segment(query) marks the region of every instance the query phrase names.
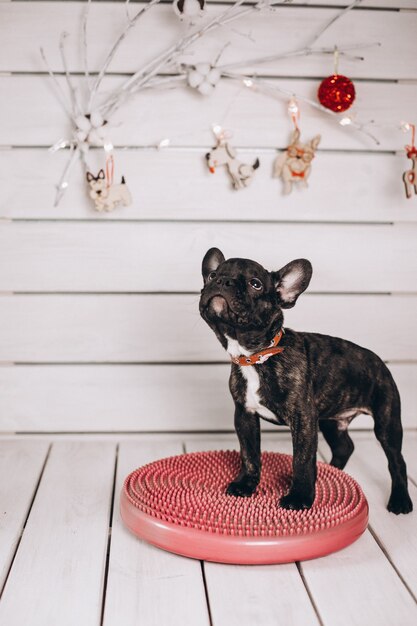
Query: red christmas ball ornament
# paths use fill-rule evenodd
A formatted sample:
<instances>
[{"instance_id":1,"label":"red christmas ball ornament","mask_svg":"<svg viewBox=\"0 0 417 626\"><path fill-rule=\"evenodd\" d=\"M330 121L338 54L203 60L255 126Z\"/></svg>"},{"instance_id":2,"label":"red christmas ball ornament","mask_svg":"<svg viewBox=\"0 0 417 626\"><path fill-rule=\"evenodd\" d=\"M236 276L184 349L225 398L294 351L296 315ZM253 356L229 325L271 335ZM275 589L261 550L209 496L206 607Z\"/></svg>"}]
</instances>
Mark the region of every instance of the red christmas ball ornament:
<instances>
[{"instance_id":1,"label":"red christmas ball ornament","mask_svg":"<svg viewBox=\"0 0 417 626\"><path fill-rule=\"evenodd\" d=\"M318 99L323 106L335 112L342 112L347 110L353 103L355 99L355 88L353 82L345 76L337 74L333 74L322 81L318 90Z\"/></svg>"}]
</instances>

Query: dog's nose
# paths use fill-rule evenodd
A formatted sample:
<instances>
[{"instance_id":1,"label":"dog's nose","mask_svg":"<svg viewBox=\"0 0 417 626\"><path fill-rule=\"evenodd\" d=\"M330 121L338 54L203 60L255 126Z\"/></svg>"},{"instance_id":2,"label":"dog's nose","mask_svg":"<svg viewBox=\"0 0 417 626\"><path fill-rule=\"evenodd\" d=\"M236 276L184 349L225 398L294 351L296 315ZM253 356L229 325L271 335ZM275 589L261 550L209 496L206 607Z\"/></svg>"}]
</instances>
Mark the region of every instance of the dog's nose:
<instances>
[{"instance_id":1,"label":"dog's nose","mask_svg":"<svg viewBox=\"0 0 417 626\"><path fill-rule=\"evenodd\" d=\"M99 195L101 194L101 190L97 190L96 192L98 196Z\"/></svg>"},{"instance_id":2,"label":"dog's nose","mask_svg":"<svg viewBox=\"0 0 417 626\"><path fill-rule=\"evenodd\" d=\"M227 277L222 277L224 278L218 278L216 281L216 282L219 286L222 285L225 287L232 287L234 283L235 282L231 279Z\"/></svg>"}]
</instances>

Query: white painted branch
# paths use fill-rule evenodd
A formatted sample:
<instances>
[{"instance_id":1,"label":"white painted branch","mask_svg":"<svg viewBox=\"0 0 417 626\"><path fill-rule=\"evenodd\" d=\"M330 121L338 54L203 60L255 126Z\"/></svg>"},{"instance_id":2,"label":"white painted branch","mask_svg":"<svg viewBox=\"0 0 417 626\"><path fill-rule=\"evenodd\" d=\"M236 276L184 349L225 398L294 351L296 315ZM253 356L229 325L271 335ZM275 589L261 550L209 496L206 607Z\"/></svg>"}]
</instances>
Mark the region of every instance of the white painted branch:
<instances>
[{"instance_id":1,"label":"white painted branch","mask_svg":"<svg viewBox=\"0 0 417 626\"><path fill-rule=\"evenodd\" d=\"M122 32L114 43L94 83L91 93L88 107L88 111L91 111L94 100L102 80L109 65L121 44L126 37L131 28L137 23L142 16L156 4L160 3L160 0L150 0L147 5L141 8L132 19L130 19L124 31Z\"/></svg>"},{"instance_id":2,"label":"white painted branch","mask_svg":"<svg viewBox=\"0 0 417 626\"><path fill-rule=\"evenodd\" d=\"M362 3L363 0L355 0L351 4L341 10L337 15L327 22L313 38L309 44L310 48L327 30L343 17L350 11L357 6Z\"/></svg>"},{"instance_id":3,"label":"white painted branch","mask_svg":"<svg viewBox=\"0 0 417 626\"><path fill-rule=\"evenodd\" d=\"M55 87L57 97L66 113L71 120L73 119L71 111L67 104L65 95L60 85L50 67L45 54L43 47L40 47L40 53L45 65L49 75L52 79Z\"/></svg>"},{"instance_id":4,"label":"white painted branch","mask_svg":"<svg viewBox=\"0 0 417 626\"><path fill-rule=\"evenodd\" d=\"M65 31L61 33L59 41L59 48L60 54L64 69L66 81L68 86L72 107L72 113L73 119L79 114L75 89L72 83L65 52L65 41L69 34Z\"/></svg>"}]
</instances>

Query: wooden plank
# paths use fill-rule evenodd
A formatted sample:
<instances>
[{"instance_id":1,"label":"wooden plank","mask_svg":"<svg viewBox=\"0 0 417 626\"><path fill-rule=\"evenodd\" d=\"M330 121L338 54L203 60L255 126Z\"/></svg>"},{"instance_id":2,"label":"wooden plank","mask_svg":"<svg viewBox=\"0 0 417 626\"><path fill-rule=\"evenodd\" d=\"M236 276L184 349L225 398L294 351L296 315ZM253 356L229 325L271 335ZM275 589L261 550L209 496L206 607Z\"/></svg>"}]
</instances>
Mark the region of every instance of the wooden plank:
<instances>
[{"instance_id":1,"label":"wooden plank","mask_svg":"<svg viewBox=\"0 0 417 626\"><path fill-rule=\"evenodd\" d=\"M252 163L258 155L262 164L252 185L240 193L236 193L229 184L225 170L213 177L208 171L203 149L192 150L170 149L160 151L150 150L136 150L118 151L116 155L116 180L121 173L125 176L133 198L132 206L111 213L97 214L88 195L80 161L73 169L68 189L59 206L54 208L55 185L60 178L68 157L67 151L61 151L52 156L46 149L32 149L0 150L0 183L2 191L0 202L0 217L16 219L93 220L214 220L354 222L417 222L417 213L413 203L406 198L402 181L402 174L407 164L404 154L368 154L320 152L315 159L308 192L291 194L283 198L281 181L272 178L272 164L277 152L271 149L244 151L245 159ZM102 151L93 151L90 157L90 168L97 172L103 164ZM346 170L352 183L346 184ZM164 181L163 186L154 183L157 179Z\"/></svg>"},{"instance_id":2,"label":"wooden plank","mask_svg":"<svg viewBox=\"0 0 417 626\"><path fill-rule=\"evenodd\" d=\"M363 0L358 8L372 8L382 10L393 9L416 9L415 2L414 0ZM347 0L320 0L320 6L343 7L347 7L352 3ZM310 5L317 6L317 0L294 0L291 4L294 6L308 6ZM226 4L230 4L230 0L213 0L213 1ZM115 0L120 2L124 0Z\"/></svg>"},{"instance_id":3,"label":"wooden plank","mask_svg":"<svg viewBox=\"0 0 417 626\"><path fill-rule=\"evenodd\" d=\"M0 71L46 71L36 47L44 45L51 68L62 73L63 68L58 48L58 35L64 28L70 37L67 44L69 70L79 72L84 70L81 41L82 17L85 7L83 2L37 2L24 5L19 3L1 4L0 36L4 52L0 66ZM228 64L247 59L289 52L307 43L332 18L340 12L340 8L307 7L301 8L288 6L262 12L256 11L238 20L230 28L221 28L187 50L182 58L185 62L214 61L226 42L231 43L221 56L221 64ZM348 76L382 78L415 78L414 60L417 50L414 34L417 27L417 14L411 13L361 10L352 11L320 37L317 47L333 47L335 40L341 48L345 45L381 43L380 47L374 46L359 51L365 58L361 63L348 57L342 59L344 73ZM176 41L184 32L184 27L173 13L171 5L161 5L152 9L129 34L109 67L110 72L134 72ZM96 71L100 69L111 45L126 25L126 13L122 4L108 3L91 3L88 35L89 71ZM331 65L326 55L285 59L261 65L261 74L315 76L331 74ZM224 10L223 6L209 6L206 15L210 18ZM131 16L141 5L137 4L130 11Z\"/></svg>"},{"instance_id":4,"label":"wooden plank","mask_svg":"<svg viewBox=\"0 0 417 626\"><path fill-rule=\"evenodd\" d=\"M0 301L0 361L13 362L109 362L143 362L200 362L227 361L227 356L212 332L199 316L197 297L193 295L165 295L95 296L91 295L11 296L3 295ZM414 360L417 349L417 337L410 332L417 314L417 298L413 296L371 296L305 295L295 308L286 312L286 326L301 330L341 336L375 351L385 360Z\"/></svg>"},{"instance_id":5,"label":"wooden plank","mask_svg":"<svg viewBox=\"0 0 417 626\"><path fill-rule=\"evenodd\" d=\"M324 292L403 292L416 290L417 258L416 248L417 224L358 225L258 223L255 229L252 223L224 223L220 230L217 223L71 223L14 222L0 224L0 291L61 292L132 292L199 291L203 285L200 270L202 259L208 248L214 245L222 249L227 258L249 255L270 270L277 269L292 259L303 257L310 259L314 271L309 290Z\"/></svg>"},{"instance_id":6,"label":"wooden plank","mask_svg":"<svg viewBox=\"0 0 417 626\"><path fill-rule=\"evenodd\" d=\"M230 365L193 366L187 365L174 366L44 366L0 367L0 387L2 398L0 413L1 428L8 431L122 431L165 431L184 430L191 431L233 429L233 404L228 388Z\"/></svg>"},{"instance_id":7,"label":"wooden plank","mask_svg":"<svg viewBox=\"0 0 417 626\"><path fill-rule=\"evenodd\" d=\"M213 145L212 123L218 123L233 130L233 141L236 148L286 148L292 127L288 115L288 96L283 95L281 103L276 98L255 93L238 82L224 80L208 99L183 88L160 91L160 98L150 91L140 94L119 110L111 121L111 140L115 146L155 146L164 138L170 138L172 146L204 146L204 150ZM381 142L377 146L373 140L349 127L342 127L334 118L306 105L302 123L303 137L309 139L318 133L322 135L321 149L351 150L402 150L406 140L398 126L401 119L413 119L415 111L416 85L373 81L358 84L356 105L361 121L378 120L376 128L369 127ZM51 80L48 76L15 76L0 76L0 89L9 96L0 100L0 112L2 145L15 146L49 146L64 137L71 137L72 130L64 112L56 98ZM318 80L269 79L269 84L310 99L316 99ZM110 77L103 81L103 93L121 86L121 77ZM65 91L65 77L58 77L58 82ZM178 111L187 111L187 115L181 115Z\"/></svg>"},{"instance_id":8,"label":"wooden plank","mask_svg":"<svg viewBox=\"0 0 417 626\"><path fill-rule=\"evenodd\" d=\"M302 570L307 584L312 594L319 613L325 626L362 626L366 624L377 624L383 626L390 626L397 622L409 626L414 625L417 618L417 609L413 599L368 530L356 542L345 549L323 558L302 563Z\"/></svg>"},{"instance_id":9,"label":"wooden plank","mask_svg":"<svg viewBox=\"0 0 417 626\"><path fill-rule=\"evenodd\" d=\"M318 620L297 567L294 563L288 564L261 566L247 566L229 565L205 562L204 566L211 614L214 624L233 626L255 624L262 626L269 626L274 623L285 623L293 626L309 624L319 624ZM237 437L206 438L199 440L186 441L186 452L220 449L238 449ZM288 441L282 445L288 445Z\"/></svg>"},{"instance_id":10,"label":"wooden plank","mask_svg":"<svg viewBox=\"0 0 417 626\"><path fill-rule=\"evenodd\" d=\"M49 445L47 441L6 441L0 440L0 500L1 504L0 531L0 591L3 587L10 567L32 502L47 453Z\"/></svg>"},{"instance_id":11,"label":"wooden plank","mask_svg":"<svg viewBox=\"0 0 417 626\"><path fill-rule=\"evenodd\" d=\"M182 446L178 443L163 443L125 442L120 445L118 464L107 588L103 626L112 626L119 623L125 626L132 626L139 623L154 626L165 624L172 626L182 626L187 623L197 626L209 626L209 619L200 562L196 560L183 558L157 548L137 538L124 527L119 513L119 498L125 476L137 467L162 457L182 453Z\"/></svg>"},{"instance_id":12,"label":"wooden plank","mask_svg":"<svg viewBox=\"0 0 417 626\"><path fill-rule=\"evenodd\" d=\"M0 603L0 622L12 626L32 625L39 626L56 622L58 614L60 626L79 624L99 625L100 621L102 593L108 534L110 502L113 484L115 445L111 443L57 442L53 446L43 477Z\"/></svg>"},{"instance_id":13,"label":"wooden plank","mask_svg":"<svg viewBox=\"0 0 417 626\"><path fill-rule=\"evenodd\" d=\"M391 481L387 466L387 459L375 437L366 438L353 436L355 450L346 467L347 472L355 478L363 489L369 503L370 511L369 523L379 542L401 576L417 598L417 566L415 556L417 552L417 518L415 513L397 516L387 511L386 506L389 497L391 486ZM409 489L412 500L417 506L417 487L409 482ZM326 459L330 457L328 448L323 446ZM417 611L410 614L415 616L414 621L417 616ZM409 455L405 456L406 463Z\"/></svg>"},{"instance_id":14,"label":"wooden plank","mask_svg":"<svg viewBox=\"0 0 417 626\"><path fill-rule=\"evenodd\" d=\"M233 404L228 387L230 364L219 365L115 365L5 366L0 368L0 384L1 396L0 421L3 430L19 432L118 431L210 431L233 430ZM403 424L404 428L416 428L417 386L417 364L389 364L399 388L402 401ZM351 429L372 427L372 419L357 419L351 423ZM265 422L262 429L275 431L276 427Z\"/></svg>"}]
</instances>

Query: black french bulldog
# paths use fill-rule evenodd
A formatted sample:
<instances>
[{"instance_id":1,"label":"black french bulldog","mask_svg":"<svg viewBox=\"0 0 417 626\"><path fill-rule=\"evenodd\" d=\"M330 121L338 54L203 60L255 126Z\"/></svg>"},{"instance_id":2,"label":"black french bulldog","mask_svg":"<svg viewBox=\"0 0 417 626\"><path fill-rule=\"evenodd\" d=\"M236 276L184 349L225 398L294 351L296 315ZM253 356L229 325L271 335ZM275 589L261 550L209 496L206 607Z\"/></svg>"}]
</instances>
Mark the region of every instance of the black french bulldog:
<instances>
[{"instance_id":1,"label":"black french bulldog","mask_svg":"<svg viewBox=\"0 0 417 626\"><path fill-rule=\"evenodd\" d=\"M253 260L235 258L226 260L219 248L211 248L205 255L202 265L204 284L200 300L200 313L232 358L230 388L235 404L235 428L240 442L241 472L227 488L227 493L236 496L251 496L260 481L260 417L272 423L290 426L293 444L293 476L291 490L280 500L280 507L297 510L310 508L315 498L317 441L319 427L332 451L331 465L343 469L355 447L346 430L350 422L358 413L368 413L374 417L374 431L387 457L392 481L392 489L387 508L395 514L411 512L413 507L408 491L406 467L401 451L402 435L399 393L391 374L381 359L372 352L345 340L321 334L283 330L283 309L294 307L299 295L308 287L312 274L310 261L303 259L294 260L278 271L269 272Z\"/></svg>"}]
</instances>

